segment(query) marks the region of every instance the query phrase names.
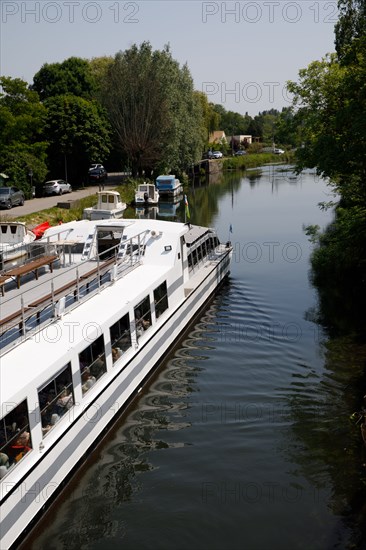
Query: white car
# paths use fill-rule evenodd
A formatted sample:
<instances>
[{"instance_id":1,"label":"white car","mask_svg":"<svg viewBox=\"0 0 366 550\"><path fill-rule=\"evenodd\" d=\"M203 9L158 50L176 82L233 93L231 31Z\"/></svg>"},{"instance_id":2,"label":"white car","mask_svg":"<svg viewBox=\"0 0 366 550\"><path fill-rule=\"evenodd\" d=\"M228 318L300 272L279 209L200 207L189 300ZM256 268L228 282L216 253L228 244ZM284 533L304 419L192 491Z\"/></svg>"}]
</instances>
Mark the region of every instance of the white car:
<instances>
[{"instance_id":1,"label":"white car","mask_svg":"<svg viewBox=\"0 0 366 550\"><path fill-rule=\"evenodd\" d=\"M51 195L61 195L64 193L70 193L72 190L71 185L65 181L60 179L56 180L51 180L46 182L43 187L43 194L44 196Z\"/></svg>"},{"instance_id":2,"label":"white car","mask_svg":"<svg viewBox=\"0 0 366 550\"><path fill-rule=\"evenodd\" d=\"M105 170L104 166L101 164L91 164L90 169L89 167L89 172L90 172L96 169L100 169Z\"/></svg>"},{"instance_id":3,"label":"white car","mask_svg":"<svg viewBox=\"0 0 366 550\"><path fill-rule=\"evenodd\" d=\"M217 158L215 159L221 158L223 157L223 153L220 151L213 151L211 154L211 158Z\"/></svg>"},{"instance_id":4,"label":"white car","mask_svg":"<svg viewBox=\"0 0 366 550\"><path fill-rule=\"evenodd\" d=\"M286 152L284 150L279 148L275 148L273 151L274 154L282 154Z\"/></svg>"}]
</instances>

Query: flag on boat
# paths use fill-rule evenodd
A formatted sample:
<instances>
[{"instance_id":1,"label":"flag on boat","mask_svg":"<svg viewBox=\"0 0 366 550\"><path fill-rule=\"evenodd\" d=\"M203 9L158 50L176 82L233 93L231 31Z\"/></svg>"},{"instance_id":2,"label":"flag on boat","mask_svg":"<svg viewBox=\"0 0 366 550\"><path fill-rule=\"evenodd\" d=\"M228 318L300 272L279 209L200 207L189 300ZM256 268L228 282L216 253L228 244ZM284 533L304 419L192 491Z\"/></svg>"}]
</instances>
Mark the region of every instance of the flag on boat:
<instances>
[{"instance_id":1,"label":"flag on boat","mask_svg":"<svg viewBox=\"0 0 366 550\"><path fill-rule=\"evenodd\" d=\"M185 215L187 219L190 219L190 215L189 206L187 195L184 195L185 205Z\"/></svg>"},{"instance_id":2,"label":"flag on boat","mask_svg":"<svg viewBox=\"0 0 366 550\"><path fill-rule=\"evenodd\" d=\"M233 233L232 223L231 225L230 223L229 232L232 233Z\"/></svg>"}]
</instances>

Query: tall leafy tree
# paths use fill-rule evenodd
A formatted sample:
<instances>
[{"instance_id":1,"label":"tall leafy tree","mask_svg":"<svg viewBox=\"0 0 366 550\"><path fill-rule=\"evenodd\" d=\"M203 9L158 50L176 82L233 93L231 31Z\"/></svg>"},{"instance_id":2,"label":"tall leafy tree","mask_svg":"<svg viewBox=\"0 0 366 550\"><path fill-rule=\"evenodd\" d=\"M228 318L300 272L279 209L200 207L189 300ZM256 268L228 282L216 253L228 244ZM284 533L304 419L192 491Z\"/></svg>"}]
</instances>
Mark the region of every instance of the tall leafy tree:
<instances>
[{"instance_id":1,"label":"tall leafy tree","mask_svg":"<svg viewBox=\"0 0 366 550\"><path fill-rule=\"evenodd\" d=\"M93 162L99 162L108 155L110 147L110 137L109 126L98 104L72 95L60 95L48 99L45 103L47 110L47 118L46 133L49 143L49 159L51 175L55 177L65 176L72 184L82 184L86 179L88 166Z\"/></svg>"},{"instance_id":2,"label":"tall leafy tree","mask_svg":"<svg viewBox=\"0 0 366 550\"><path fill-rule=\"evenodd\" d=\"M339 19L335 26L335 45L338 58L341 63L347 63L349 57L352 57L352 51L354 54L354 42L366 35L366 4L365 0L339 0L338 3L339 14Z\"/></svg>"},{"instance_id":3,"label":"tall leafy tree","mask_svg":"<svg viewBox=\"0 0 366 550\"><path fill-rule=\"evenodd\" d=\"M351 200L365 199L366 163L366 56L359 51L354 62L349 65L341 65L335 54L328 55L323 60L311 63L307 69L301 70L299 83L290 83L289 87L294 95L294 102L299 108L297 115L305 146L298 151L299 169L308 166L317 167L318 173L330 178L341 194Z\"/></svg>"},{"instance_id":4,"label":"tall leafy tree","mask_svg":"<svg viewBox=\"0 0 366 550\"><path fill-rule=\"evenodd\" d=\"M90 99L94 97L96 86L94 75L88 60L75 57L71 57L60 63L44 64L40 70L35 74L31 88L38 93L41 100L42 101L50 97L69 94Z\"/></svg>"},{"instance_id":5,"label":"tall leafy tree","mask_svg":"<svg viewBox=\"0 0 366 550\"><path fill-rule=\"evenodd\" d=\"M9 177L11 182L23 189L29 197L31 184L41 184L47 172L46 157L47 144L43 134L46 116L46 109L39 101L39 97L36 92L29 90L26 82L18 78L0 77L0 83L2 90L0 97L0 140L1 154L0 167Z\"/></svg>"},{"instance_id":6,"label":"tall leafy tree","mask_svg":"<svg viewBox=\"0 0 366 550\"><path fill-rule=\"evenodd\" d=\"M153 51L150 43L144 41L139 48L136 44L126 51L117 54L108 74L108 82L102 94L104 103L109 113L110 120L118 140L121 153L125 155L131 166L134 174L149 173L154 170L183 170L198 158L199 150L203 148L202 137L199 132L202 125L202 111L194 96L193 83L187 67L181 68L172 57L168 46L161 51Z\"/></svg>"},{"instance_id":7,"label":"tall leafy tree","mask_svg":"<svg viewBox=\"0 0 366 550\"><path fill-rule=\"evenodd\" d=\"M329 54L320 61L315 61L299 72L299 82L289 84L289 88L294 94L294 102L304 144L298 151L298 169L308 166L316 167L318 173L328 178L340 196L335 212L335 221L324 233L317 235L319 245L312 256L313 278L318 287L321 303L325 304L333 317L330 322L334 324L335 312L340 309L347 311L352 303L359 309L353 311L352 318L363 322L366 299L364 284L364 276L366 268L366 23L365 2L356 0L339 1L340 18L336 26L336 53Z\"/></svg>"}]
</instances>

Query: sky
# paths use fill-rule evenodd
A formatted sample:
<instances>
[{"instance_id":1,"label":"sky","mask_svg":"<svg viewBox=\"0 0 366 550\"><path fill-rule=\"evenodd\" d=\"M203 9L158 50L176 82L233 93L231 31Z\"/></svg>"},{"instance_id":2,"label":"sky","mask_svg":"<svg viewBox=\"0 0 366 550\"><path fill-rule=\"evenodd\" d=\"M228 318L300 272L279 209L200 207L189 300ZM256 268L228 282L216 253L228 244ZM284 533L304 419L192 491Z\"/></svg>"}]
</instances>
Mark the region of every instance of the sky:
<instances>
[{"instance_id":1,"label":"sky","mask_svg":"<svg viewBox=\"0 0 366 550\"><path fill-rule=\"evenodd\" d=\"M168 43L173 57L181 64L187 63L193 78L195 89L205 92L210 102L223 105L224 109L254 116L260 112L273 108L280 110L292 104L286 89L286 81L298 79L298 71L313 61L321 59L326 53L334 51L334 25L337 20L337 2L333 0L304 0L292 1L270 0L237 2L186 0L167 0L121 1L117 0L89 1L80 0L40 1L0 1L1 14L0 29L0 75L20 78L31 84L35 73L46 63L60 62L72 56L89 59L101 56L110 56L148 40L154 49L161 49Z\"/></svg>"}]
</instances>

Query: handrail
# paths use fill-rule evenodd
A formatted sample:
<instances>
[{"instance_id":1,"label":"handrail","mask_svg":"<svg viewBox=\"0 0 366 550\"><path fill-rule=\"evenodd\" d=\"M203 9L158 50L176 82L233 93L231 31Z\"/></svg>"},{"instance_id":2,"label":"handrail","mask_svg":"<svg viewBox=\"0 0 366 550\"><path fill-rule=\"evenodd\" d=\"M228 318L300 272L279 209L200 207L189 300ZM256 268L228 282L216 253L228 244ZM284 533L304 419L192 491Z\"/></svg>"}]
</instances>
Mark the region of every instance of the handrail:
<instances>
[{"instance_id":1,"label":"handrail","mask_svg":"<svg viewBox=\"0 0 366 550\"><path fill-rule=\"evenodd\" d=\"M68 268L60 268L60 272L34 286L30 289L19 290L16 296L1 301L2 308L7 305L14 304L11 313L0 321L0 356L9 351L10 346L17 345L31 334L37 332L53 321L57 315L56 303L63 297L73 296L71 300L67 303L65 309L69 311L82 303L129 272L140 264L144 253L144 244L147 234L146 230L124 241L130 248L131 253L127 252L122 258L118 258L118 253L119 244L113 246L97 255L91 259L80 262ZM34 299L34 290L38 288L38 298ZM132 248L137 245L137 255ZM87 269L96 263L96 268ZM107 255L106 261L100 257ZM92 288L95 281L97 288ZM130 258L126 263L126 256ZM109 277L104 278L109 272Z\"/></svg>"}]
</instances>

